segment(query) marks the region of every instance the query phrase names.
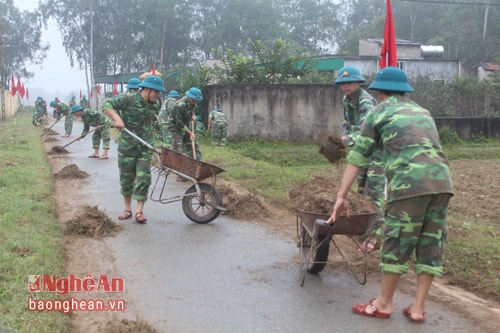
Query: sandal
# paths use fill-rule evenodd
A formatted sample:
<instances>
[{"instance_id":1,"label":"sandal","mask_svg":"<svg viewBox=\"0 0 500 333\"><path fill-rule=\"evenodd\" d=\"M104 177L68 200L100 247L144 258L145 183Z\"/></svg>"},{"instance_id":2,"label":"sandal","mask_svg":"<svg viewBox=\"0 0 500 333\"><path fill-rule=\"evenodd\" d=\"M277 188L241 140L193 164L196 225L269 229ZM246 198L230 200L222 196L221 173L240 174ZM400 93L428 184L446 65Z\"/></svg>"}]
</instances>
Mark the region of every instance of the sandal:
<instances>
[{"instance_id":1,"label":"sandal","mask_svg":"<svg viewBox=\"0 0 500 333\"><path fill-rule=\"evenodd\" d=\"M352 311L357 314L361 315L374 317L383 319L387 319L390 318L391 314L389 313L384 313L379 311L373 304L374 300L375 302L375 297L374 299L370 300L368 304L356 304L352 307ZM371 313L367 312L366 310L367 306L370 306L370 309Z\"/></svg>"},{"instance_id":2,"label":"sandal","mask_svg":"<svg viewBox=\"0 0 500 333\"><path fill-rule=\"evenodd\" d=\"M177 182L185 182L189 181L187 179L180 176L179 175L176 179Z\"/></svg>"},{"instance_id":3,"label":"sandal","mask_svg":"<svg viewBox=\"0 0 500 333\"><path fill-rule=\"evenodd\" d=\"M138 223L146 223L147 219L147 217L146 219L142 212L136 212L135 217L135 221Z\"/></svg>"},{"instance_id":4,"label":"sandal","mask_svg":"<svg viewBox=\"0 0 500 333\"><path fill-rule=\"evenodd\" d=\"M97 155L91 154L93 155L89 155L88 158L99 158L99 156Z\"/></svg>"},{"instance_id":5,"label":"sandal","mask_svg":"<svg viewBox=\"0 0 500 333\"><path fill-rule=\"evenodd\" d=\"M120 216L118 218L119 220L123 220L128 219L132 217L132 212L129 210L124 210Z\"/></svg>"},{"instance_id":6,"label":"sandal","mask_svg":"<svg viewBox=\"0 0 500 333\"><path fill-rule=\"evenodd\" d=\"M403 314L407 317L408 317L411 322L418 323L425 323L425 311L421 314L423 315L422 318L416 319L413 316L410 309L412 305L409 305L409 306L403 309Z\"/></svg>"},{"instance_id":7,"label":"sandal","mask_svg":"<svg viewBox=\"0 0 500 333\"><path fill-rule=\"evenodd\" d=\"M375 239L371 239L364 242L363 243L358 250L359 251L371 252L376 250L380 248L380 244Z\"/></svg>"}]
</instances>

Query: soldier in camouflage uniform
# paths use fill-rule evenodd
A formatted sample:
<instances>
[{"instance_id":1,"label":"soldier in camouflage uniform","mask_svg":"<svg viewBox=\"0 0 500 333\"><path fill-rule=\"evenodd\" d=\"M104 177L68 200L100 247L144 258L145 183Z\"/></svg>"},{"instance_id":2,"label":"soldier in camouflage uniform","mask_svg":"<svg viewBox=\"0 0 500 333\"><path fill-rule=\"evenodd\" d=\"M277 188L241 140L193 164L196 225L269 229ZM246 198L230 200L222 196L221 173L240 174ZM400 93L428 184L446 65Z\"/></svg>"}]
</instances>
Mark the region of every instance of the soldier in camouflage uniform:
<instances>
[{"instance_id":1,"label":"soldier in camouflage uniform","mask_svg":"<svg viewBox=\"0 0 500 333\"><path fill-rule=\"evenodd\" d=\"M394 310L393 297L400 275L409 271L408 259L415 250L416 262L414 269L417 276L417 288L414 301L402 311L411 321L421 323L425 321L424 302L435 276L441 276L443 270L442 261L447 232L447 216L449 199L453 196L451 175L448 162L441 147L436 126L430 112L405 97L404 92L413 92L404 72L396 67L387 67L380 71L369 88L377 91L380 102L366 117L354 146L347 156L348 165L336 200L332 214L326 223L332 223L340 213L344 212L349 216L350 212L349 205L346 199L348 192L360 169L370 164L370 158L378 144L383 150L383 164L388 183L388 191L380 266L382 277L379 297L366 304L355 304L352 309L356 314L388 319Z\"/></svg>"},{"instance_id":2,"label":"soldier in camouflage uniform","mask_svg":"<svg viewBox=\"0 0 500 333\"><path fill-rule=\"evenodd\" d=\"M108 153L110 146L110 132L109 127L111 124L108 118L103 114L95 110L89 109L83 109L83 107L79 105L72 106L71 114L78 117L81 116L84 126L79 138L77 139L79 140L85 137L89 131L90 126L97 127L92 136L92 146L94 150L94 153L87 157L92 158L98 158L101 160L108 159ZM103 143L103 154L99 157L99 150L101 139Z\"/></svg>"},{"instance_id":3,"label":"soldier in camouflage uniform","mask_svg":"<svg viewBox=\"0 0 500 333\"><path fill-rule=\"evenodd\" d=\"M168 128L172 137L172 149L179 152L183 152L192 157L196 157L197 161L202 159L201 153L194 130L191 125L196 116L199 102L203 100L201 89L193 87L187 91L185 96L178 100L174 105L172 111L169 116L168 123ZM193 155L193 141L194 143L196 156Z\"/></svg>"},{"instance_id":4,"label":"soldier in camouflage uniform","mask_svg":"<svg viewBox=\"0 0 500 333\"><path fill-rule=\"evenodd\" d=\"M228 125L227 118L218 105L210 114L208 128L211 129L211 141L212 145L218 145L220 141L220 146L225 146L227 143L227 123Z\"/></svg>"},{"instance_id":5,"label":"soldier in camouflage uniform","mask_svg":"<svg viewBox=\"0 0 500 333\"><path fill-rule=\"evenodd\" d=\"M74 96L73 95L68 103L69 107L72 108L76 105L76 97Z\"/></svg>"},{"instance_id":6,"label":"soldier in camouflage uniform","mask_svg":"<svg viewBox=\"0 0 500 333\"><path fill-rule=\"evenodd\" d=\"M351 148L356 141L359 134L362 123L370 109L376 105L376 100L366 91L359 86L365 81L358 68L351 66L345 66L339 70L339 74L335 82L340 88L344 94L343 100L344 112L344 120L343 129L341 137L345 145ZM380 148L377 148L371 158L369 166L360 170L357 179L357 189L358 193L363 193L372 199L377 208L377 217L381 217L385 198L384 194L386 181L382 164L382 153ZM367 239L361 246L360 249L370 251L378 249L379 245L375 237Z\"/></svg>"},{"instance_id":7,"label":"soldier in camouflage uniform","mask_svg":"<svg viewBox=\"0 0 500 333\"><path fill-rule=\"evenodd\" d=\"M71 108L66 104L61 102L51 101L50 106L54 108L54 112L58 115L57 116L58 121L61 117L65 116L65 132L64 137L68 137L70 136L72 132L73 122L73 117L71 113Z\"/></svg>"},{"instance_id":8,"label":"soldier in camouflage uniform","mask_svg":"<svg viewBox=\"0 0 500 333\"><path fill-rule=\"evenodd\" d=\"M35 102L35 108L41 107L42 109L43 114L47 119L48 115L47 108L47 104L45 100L40 96L38 96L36 101Z\"/></svg>"},{"instance_id":9,"label":"soldier in camouflage uniform","mask_svg":"<svg viewBox=\"0 0 500 333\"><path fill-rule=\"evenodd\" d=\"M79 106L80 104L85 110L85 108L89 108L90 106L90 104L87 98L86 99L86 95L83 95L79 102Z\"/></svg>"},{"instance_id":10,"label":"soldier in camouflage uniform","mask_svg":"<svg viewBox=\"0 0 500 333\"><path fill-rule=\"evenodd\" d=\"M45 119L42 107L37 105L35 113L33 115L32 122L33 126L37 127L45 123Z\"/></svg>"},{"instance_id":11,"label":"soldier in camouflage uniform","mask_svg":"<svg viewBox=\"0 0 500 333\"><path fill-rule=\"evenodd\" d=\"M139 85L139 92L134 95L120 95L105 101L102 107L104 114L111 118L114 122L115 127L121 131L126 128L150 144L154 146L154 135L152 126L161 105L158 99L161 92L165 92L162 79L154 75L146 77ZM125 132L121 132L118 147L118 162L120 173L120 179L121 193L124 198L125 209L118 219L123 220L132 217L132 199L137 200L137 204L135 216L135 221L144 224L147 220L143 213L143 208L148 196L148 192L151 181L151 166L152 152L134 138Z\"/></svg>"},{"instance_id":12,"label":"soldier in camouflage uniform","mask_svg":"<svg viewBox=\"0 0 500 333\"><path fill-rule=\"evenodd\" d=\"M203 122L202 116L201 115L197 115L196 117L195 128L195 133L197 137L202 135L206 132L206 128Z\"/></svg>"},{"instance_id":13,"label":"soldier in camouflage uniform","mask_svg":"<svg viewBox=\"0 0 500 333\"><path fill-rule=\"evenodd\" d=\"M162 140L163 146L170 148L172 147L172 138L170 132L168 128L168 123L169 115L172 111L174 105L180 97L180 94L175 90L171 90L168 94L166 98L161 107L158 117L158 122L160 129Z\"/></svg>"}]
</instances>

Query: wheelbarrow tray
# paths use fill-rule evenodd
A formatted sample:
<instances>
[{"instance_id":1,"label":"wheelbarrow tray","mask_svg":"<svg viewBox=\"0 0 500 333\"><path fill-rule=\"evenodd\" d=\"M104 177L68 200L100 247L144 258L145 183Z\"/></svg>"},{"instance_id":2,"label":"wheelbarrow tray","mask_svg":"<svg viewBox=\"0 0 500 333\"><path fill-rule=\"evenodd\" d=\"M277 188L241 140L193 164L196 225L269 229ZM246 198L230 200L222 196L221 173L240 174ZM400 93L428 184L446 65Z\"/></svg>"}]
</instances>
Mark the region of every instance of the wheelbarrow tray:
<instances>
[{"instance_id":1,"label":"wheelbarrow tray","mask_svg":"<svg viewBox=\"0 0 500 333\"><path fill-rule=\"evenodd\" d=\"M333 227L331 227L316 225L317 234L321 236L326 235L338 234L351 235L362 235L366 233L370 225L375 218L377 212L353 215L348 218L342 215L338 217ZM296 215L301 220L302 224L312 236L316 218L319 219L327 220L331 215L304 211L300 209L296 209Z\"/></svg>"},{"instance_id":2,"label":"wheelbarrow tray","mask_svg":"<svg viewBox=\"0 0 500 333\"><path fill-rule=\"evenodd\" d=\"M161 152L160 161L163 166L187 175L199 181L212 177L224 171L223 169L209 163L205 162L199 161L188 156L168 148L162 147Z\"/></svg>"}]
</instances>

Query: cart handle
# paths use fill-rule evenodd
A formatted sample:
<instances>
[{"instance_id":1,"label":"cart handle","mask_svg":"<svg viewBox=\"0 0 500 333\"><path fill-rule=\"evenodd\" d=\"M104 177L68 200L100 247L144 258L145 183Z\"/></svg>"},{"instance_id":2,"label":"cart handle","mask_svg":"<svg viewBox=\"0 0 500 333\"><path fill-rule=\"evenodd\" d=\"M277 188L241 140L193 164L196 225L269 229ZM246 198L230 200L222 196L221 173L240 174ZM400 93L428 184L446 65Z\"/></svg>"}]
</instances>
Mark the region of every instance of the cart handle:
<instances>
[{"instance_id":1,"label":"cart handle","mask_svg":"<svg viewBox=\"0 0 500 333\"><path fill-rule=\"evenodd\" d=\"M128 129L124 127L123 131L137 140L142 144L154 152L161 154L161 151L151 145L143 139Z\"/></svg>"}]
</instances>

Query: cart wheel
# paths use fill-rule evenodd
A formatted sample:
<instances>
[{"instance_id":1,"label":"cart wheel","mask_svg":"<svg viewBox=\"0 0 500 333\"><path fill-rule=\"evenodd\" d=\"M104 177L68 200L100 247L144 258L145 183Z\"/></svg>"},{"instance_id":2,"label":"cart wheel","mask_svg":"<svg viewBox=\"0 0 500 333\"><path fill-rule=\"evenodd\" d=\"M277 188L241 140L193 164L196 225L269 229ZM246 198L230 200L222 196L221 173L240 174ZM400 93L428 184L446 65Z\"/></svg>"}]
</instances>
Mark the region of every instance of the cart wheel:
<instances>
[{"instance_id":1,"label":"cart wheel","mask_svg":"<svg viewBox=\"0 0 500 333\"><path fill-rule=\"evenodd\" d=\"M322 271L326 265L328 258L329 253L330 239L331 235L317 235L314 240L312 238L306 231L305 229L302 229L301 234L303 247L301 250L303 263L307 266L307 272L314 274L316 274Z\"/></svg>"},{"instance_id":2,"label":"cart wheel","mask_svg":"<svg viewBox=\"0 0 500 333\"><path fill-rule=\"evenodd\" d=\"M222 206L222 197L219 191L211 185L204 183L198 183L201 191L201 198L198 196L195 185L191 186L185 193L182 200L182 209L187 217L194 222L204 224L211 222L219 215L220 211L213 206Z\"/></svg>"}]
</instances>

